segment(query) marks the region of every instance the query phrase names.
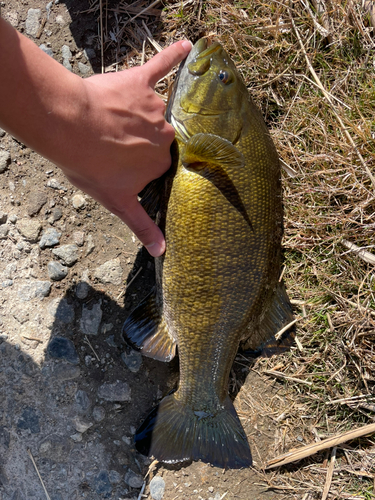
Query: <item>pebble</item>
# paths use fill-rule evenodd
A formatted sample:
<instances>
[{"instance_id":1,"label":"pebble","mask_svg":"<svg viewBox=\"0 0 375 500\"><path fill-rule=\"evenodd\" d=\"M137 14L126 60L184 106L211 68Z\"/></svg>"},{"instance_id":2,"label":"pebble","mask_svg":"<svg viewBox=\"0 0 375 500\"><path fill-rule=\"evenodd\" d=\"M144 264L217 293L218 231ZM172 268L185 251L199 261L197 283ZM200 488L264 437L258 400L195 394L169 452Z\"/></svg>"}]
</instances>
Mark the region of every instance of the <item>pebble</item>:
<instances>
[{"instance_id":1,"label":"pebble","mask_svg":"<svg viewBox=\"0 0 375 500\"><path fill-rule=\"evenodd\" d=\"M77 411L81 414L83 414L87 413L91 406L91 402L89 397L86 391L80 389L76 391L75 398L75 406Z\"/></svg>"},{"instance_id":2,"label":"pebble","mask_svg":"<svg viewBox=\"0 0 375 500\"><path fill-rule=\"evenodd\" d=\"M39 220L35 219L19 219L16 223L16 227L19 232L25 239L31 243L37 242L39 235L42 226Z\"/></svg>"},{"instance_id":3,"label":"pebble","mask_svg":"<svg viewBox=\"0 0 375 500\"><path fill-rule=\"evenodd\" d=\"M31 300L35 298L39 298L41 299L49 295L51 288L51 283L48 281L41 281L37 280L22 286L18 291L19 298L23 301L27 301Z\"/></svg>"},{"instance_id":4,"label":"pebble","mask_svg":"<svg viewBox=\"0 0 375 500\"><path fill-rule=\"evenodd\" d=\"M29 407L25 407L25 408L20 418L17 423L17 426L19 429L28 430L33 434L38 434L40 431L39 418L34 408Z\"/></svg>"},{"instance_id":5,"label":"pebble","mask_svg":"<svg viewBox=\"0 0 375 500\"><path fill-rule=\"evenodd\" d=\"M47 350L48 353L51 357L59 359L64 359L68 362L75 365L79 364L79 358L74 345L70 340L63 337L56 337L52 339L48 345Z\"/></svg>"},{"instance_id":6,"label":"pebble","mask_svg":"<svg viewBox=\"0 0 375 500\"><path fill-rule=\"evenodd\" d=\"M26 307L16 306L16 308L12 310L12 314L15 319L21 324L23 324L29 320L29 312L24 308Z\"/></svg>"},{"instance_id":7,"label":"pebble","mask_svg":"<svg viewBox=\"0 0 375 500\"><path fill-rule=\"evenodd\" d=\"M76 433L70 436L70 437L73 441L77 442L81 442L83 438L82 439L82 434L80 433Z\"/></svg>"},{"instance_id":8,"label":"pebble","mask_svg":"<svg viewBox=\"0 0 375 500\"><path fill-rule=\"evenodd\" d=\"M73 69L69 60L64 58L62 63L65 68L71 72L73 71Z\"/></svg>"},{"instance_id":9,"label":"pebble","mask_svg":"<svg viewBox=\"0 0 375 500\"><path fill-rule=\"evenodd\" d=\"M34 9L30 8L28 11L26 21L26 33L34 37L37 35L40 27L40 23L41 11L40 9Z\"/></svg>"},{"instance_id":10,"label":"pebble","mask_svg":"<svg viewBox=\"0 0 375 500\"><path fill-rule=\"evenodd\" d=\"M0 211L0 224L5 224L7 220L8 216L8 214L4 212Z\"/></svg>"},{"instance_id":11,"label":"pebble","mask_svg":"<svg viewBox=\"0 0 375 500\"><path fill-rule=\"evenodd\" d=\"M1 128L0 129L0 138L5 136L6 132L6 131Z\"/></svg>"},{"instance_id":12,"label":"pebble","mask_svg":"<svg viewBox=\"0 0 375 500\"><path fill-rule=\"evenodd\" d=\"M74 321L75 315L74 306L71 304L69 304L66 298L61 299L57 298L51 301L48 306L48 311L50 315L60 322L64 324L69 324Z\"/></svg>"},{"instance_id":13,"label":"pebble","mask_svg":"<svg viewBox=\"0 0 375 500\"><path fill-rule=\"evenodd\" d=\"M142 357L141 353L134 350L131 350L129 354L128 355L125 351L121 354L121 358L125 364L131 372L136 373L138 372L142 364Z\"/></svg>"},{"instance_id":14,"label":"pebble","mask_svg":"<svg viewBox=\"0 0 375 500\"><path fill-rule=\"evenodd\" d=\"M2 288L4 288L9 287L13 285L13 280L9 279L5 280L1 283Z\"/></svg>"},{"instance_id":15,"label":"pebble","mask_svg":"<svg viewBox=\"0 0 375 500\"><path fill-rule=\"evenodd\" d=\"M94 240L92 234L89 234L87 238L87 244L86 253L85 255L87 256L91 254L95 248L95 245Z\"/></svg>"},{"instance_id":16,"label":"pebble","mask_svg":"<svg viewBox=\"0 0 375 500\"><path fill-rule=\"evenodd\" d=\"M72 58L72 53L68 45L63 45L61 49L61 51L63 59L68 59Z\"/></svg>"},{"instance_id":17,"label":"pebble","mask_svg":"<svg viewBox=\"0 0 375 500\"><path fill-rule=\"evenodd\" d=\"M125 483L129 485L130 487L140 489L143 485L144 480L141 475L134 473L130 468L125 475L124 479Z\"/></svg>"},{"instance_id":18,"label":"pebble","mask_svg":"<svg viewBox=\"0 0 375 500\"><path fill-rule=\"evenodd\" d=\"M83 305L82 310L82 314L80 322L80 329L83 334L90 335L97 335L99 331L100 324L102 317L101 301L97 302L99 303L94 303L91 310L85 305Z\"/></svg>"},{"instance_id":19,"label":"pebble","mask_svg":"<svg viewBox=\"0 0 375 500\"><path fill-rule=\"evenodd\" d=\"M73 244L65 244L67 245L62 245L62 246L52 250L52 253L58 257L62 260L65 265L71 266L76 263L79 257L79 249L77 245Z\"/></svg>"},{"instance_id":20,"label":"pebble","mask_svg":"<svg viewBox=\"0 0 375 500\"><path fill-rule=\"evenodd\" d=\"M90 285L86 282L84 281L80 281L76 286L75 294L77 298L81 299L82 300L86 298L87 298L90 289Z\"/></svg>"},{"instance_id":21,"label":"pebble","mask_svg":"<svg viewBox=\"0 0 375 500\"><path fill-rule=\"evenodd\" d=\"M0 173L3 173L8 167L10 165L11 159L10 153L6 151L0 151Z\"/></svg>"},{"instance_id":22,"label":"pebble","mask_svg":"<svg viewBox=\"0 0 375 500\"><path fill-rule=\"evenodd\" d=\"M109 481L113 484L118 484L120 483L122 478L121 474L114 470L110 470L108 475Z\"/></svg>"},{"instance_id":23,"label":"pebble","mask_svg":"<svg viewBox=\"0 0 375 500\"><path fill-rule=\"evenodd\" d=\"M74 233L73 231L72 237L74 244L75 244L80 247L83 246L85 239L85 233L82 231L75 231Z\"/></svg>"},{"instance_id":24,"label":"pebble","mask_svg":"<svg viewBox=\"0 0 375 500\"><path fill-rule=\"evenodd\" d=\"M84 48L84 55L88 61L89 60L92 59L96 57L96 53L94 49L90 48L86 48L85 50Z\"/></svg>"},{"instance_id":25,"label":"pebble","mask_svg":"<svg viewBox=\"0 0 375 500\"><path fill-rule=\"evenodd\" d=\"M72 198L72 203L73 207L77 210L84 208L86 205L86 201L84 197L80 194L75 194Z\"/></svg>"},{"instance_id":26,"label":"pebble","mask_svg":"<svg viewBox=\"0 0 375 500\"><path fill-rule=\"evenodd\" d=\"M42 234L41 238L39 242L39 246L42 250L43 249L47 247L52 247L58 244L62 233L57 231L55 228L47 228Z\"/></svg>"},{"instance_id":27,"label":"pebble","mask_svg":"<svg viewBox=\"0 0 375 500\"><path fill-rule=\"evenodd\" d=\"M120 260L121 259L117 258L106 262L94 270L94 274L95 278L99 279L102 283L111 283L115 285L121 285L122 281L123 270L121 266Z\"/></svg>"},{"instance_id":28,"label":"pebble","mask_svg":"<svg viewBox=\"0 0 375 500\"><path fill-rule=\"evenodd\" d=\"M86 432L89 428L93 426L93 423L79 417L75 417L73 420L74 426L77 431L81 433L82 433Z\"/></svg>"},{"instance_id":29,"label":"pebble","mask_svg":"<svg viewBox=\"0 0 375 500\"><path fill-rule=\"evenodd\" d=\"M0 230L0 239L6 239L8 235L9 231L9 227L4 225L1 225Z\"/></svg>"},{"instance_id":30,"label":"pebble","mask_svg":"<svg viewBox=\"0 0 375 500\"><path fill-rule=\"evenodd\" d=\"M49 179L46 185L51 188L53 189L65 191L66 193L67 189L67 188L60 184L60 183L57 179L53 178L52 178L50 179Z\"/></svg>"},{"instance_id":31,"label":"pebble","mask_svg":"<svg viewBox=\"0 0 375 500\"><path fill-rule=\"evenodd\" d=\"M122 402L131 400L131 390L128 384L124 382L118 380L114 383L110 384L112 383L107 382L100 386L98 390L98 397L107 401L115 402L117 401Z\"/></svg>"},{"instance_id":32,"label":"pebble","mask_svg":"<svg viewBox=\"0 0 375 500\"><path fill-rule=\"evenodd\" d=\"M57 15L55 20L57 24L61 25L61 26L65 25L65 21L62 15Z\"/></svg>"},{"instance_id":33,"label":"pebble","mask_svg":"<svg viewBox=\"0 0 375 500\"><path fill-rule=\"evenodd\" d=\"M77 378L81 375L81 371L79 367L75 365L68 363L61 362L53 364L53 372L48 375L56 380L63 381L72 380Z\"/></svg>"},{"instance_id":34,"label":"pebble","mask_svg":"<svg viewBox=\"0 0 375 500\"><path fill-rule=\"evenodd\" d=\"M165 483L164 479L160 476L155 476L151 481L149 486L150 490L150 493L153 500L162 500L162 499L164 495L165 487Z\"/></svg>"},{"instance_id":35,"label":"pebble","mask_svg":"<svg viewBox=\"0 0 375 500\"><path fill-rule=\"evenodd\" d=\"M42 44L38 47L51 57L55 56L54 55L53 50L49 47L48 47L44 44Z\"/></svg>"},{"instance_id":36,"label":"pebble","mask_svg":"<svg viewBox=\"0 0 375 500\"><path fill-rule=\"evenodd\" d=\"M86 75L91 71L91 67L88 65L84 64L80 62L78 62L79 72L80 70L81 74Z\"/></svg>"},{"instance_id":37,"label":"pebble","mask_svg":"<svg viewBox=\"0 0 375 500\"><path fill-rule=\"evenodd\" d=\"M68 268L64 266L60 263L56 261L50 261L47 265L47 270L49 278L55 281L60 281L66 277L68 273Z\"/></svg>"},{"instance_id":38,"label":"pebble","mask_svg":"<svg viewBox=\"0 0 375 500\"><path fill-rule=\"evenodd\" d=\"M39 213L39 212L43 206L47 203L48 199L46 193L43 191L33 191L29 197L28 199L28 203L27 212L29 216L33 216Z\"/></svg>"},{"instance_id":39,"label":"pebble","mask_svg":"<svg viewBox=\"0 0 375 500\"><path fill-rule=\"evenodd\" d=\"M15 224L17 222L18 218L15 214L11 214L9 217L9 222L12 222L10 223Z\"/></svg>"},{"instance_id":40,"label":"pebble","mask_svg":"<svg viewBox=\"0 0 375 500\"><path fill-rule=\"evenodd\" d=\"M103 407L100 406L96 406L93 408L92 415L95 421L99 423L100 422L104 420L105 416L105 411Z\"/></svg>"},{"instance_id":41,"label":"pebble","mask_svg":"<svg viewBox=\"0 0 375 500\"><path fill-rule=\"evenodd\" d=\"M57 207L52 211L51 218L53 222L55 222L61 219L63 214L62 213L61 209L58 207Z\"/></svg>"},{"instance_id":42,"label":"pebble","mask_svg":"<svg viewBox=\"0 0 375 500\"><path fill-rule=\"evenodd\" d=\"M94 483L95 489L97 494L102 496L103 498L107 498L111 496L112 490L112 486L110 482L108 472L102 469L96 477L95 476Z\"/></svg>"}]
</instances>

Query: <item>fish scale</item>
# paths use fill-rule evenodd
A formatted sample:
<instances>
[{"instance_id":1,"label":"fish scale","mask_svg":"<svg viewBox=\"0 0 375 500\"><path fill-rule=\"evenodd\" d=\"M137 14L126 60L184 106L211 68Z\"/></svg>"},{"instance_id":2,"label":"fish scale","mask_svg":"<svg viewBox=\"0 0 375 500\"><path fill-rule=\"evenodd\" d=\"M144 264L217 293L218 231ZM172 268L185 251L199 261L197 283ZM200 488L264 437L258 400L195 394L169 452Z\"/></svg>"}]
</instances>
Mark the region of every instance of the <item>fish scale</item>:
<instances>
[{"instance_id":1,"label":"fish scale","mask_svg":"<svg viewBox=\"0 0 375 500\"><path fill-rule=\"evenodd\" d=\"M290 336L276 342L274 335L292 320L292 309L283 284L279 282L283 210L282 205L279 158L262 118L229 56L217 42L209 45L206 39L200 39L195 45L179 72L167 108L167 119L175 126L176 138L172 151L173 165L164 180L160 195L160 180L150 187L144 198L146 206L150 197L160 196L158 222L165 234L167 250L162 258L156 259L157 289L128 318L124 326L124 337L145 355L167 361L173 357L177 345L180 364L180 378L177 390L163 399L144 421L135 437L137 449L162 461L173 462L199 459L217 466L237 468L252 465L251 453L245 434L228 394L228 381L231 368L239 346L249 349L278 348L290 345Z\"/></svg>"}]
</instances>

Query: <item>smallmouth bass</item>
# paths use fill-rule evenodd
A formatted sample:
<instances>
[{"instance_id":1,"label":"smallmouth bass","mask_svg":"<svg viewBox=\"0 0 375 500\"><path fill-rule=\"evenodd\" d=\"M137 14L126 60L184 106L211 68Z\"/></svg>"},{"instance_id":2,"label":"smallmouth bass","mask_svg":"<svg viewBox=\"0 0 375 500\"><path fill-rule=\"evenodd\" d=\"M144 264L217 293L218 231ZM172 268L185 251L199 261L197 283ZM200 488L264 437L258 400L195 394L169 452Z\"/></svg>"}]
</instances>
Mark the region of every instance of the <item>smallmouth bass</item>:
<instances>
[{"instance_id":1,"label":"smallmouth bass","mask_svg":"<svg viewBox=\"0 0 375 500\"><path fill-rule=\"evenodd\" d=\"M151 294L133 311L124 324L123 332L126 340L145 355L163 361L170 361L175 355L177 346L180 365L180 379L177 391L165 397L140 426L135 437L136 447L140 452L170 463L199 459L220 467L237 468L251 466L252 460L247 439L228 393L229 374L239 346L244 349L262 349L267 343L282 344L273 337L279 330L292 321L292 309L283 284L279 282L283 215L279 159L274 145L260 113L249 96L247 89L229 56L219 43L200 39L180 67L167 107L166 118L175 127L176 137L172 150L172 166L166 175L150 184L142 198L145 208L157 207L157 222L165 234L167 248L164 256L156 259L156 292Z\"/></svg>"}]
</instances>

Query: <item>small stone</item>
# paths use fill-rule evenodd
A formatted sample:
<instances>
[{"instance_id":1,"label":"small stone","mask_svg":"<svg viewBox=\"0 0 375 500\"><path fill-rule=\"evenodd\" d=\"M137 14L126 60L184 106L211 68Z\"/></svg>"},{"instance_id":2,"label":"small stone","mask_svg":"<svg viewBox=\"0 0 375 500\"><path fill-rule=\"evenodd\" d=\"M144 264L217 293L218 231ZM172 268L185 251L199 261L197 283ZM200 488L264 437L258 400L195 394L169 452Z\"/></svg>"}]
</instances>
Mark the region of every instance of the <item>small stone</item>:
<instances>
[{"instance_id":1,"label":"small stone","mask_svg":"<svg viewBox=\"0 0 375 500\"><path fill-rule=\"evenodd\" d=\"M48 199L46 193L43 191L33 191L29 197L28 201L28 205L27 212L29 216L33 216L39 213L39 212L43 206L47 203Z\"/></svg>"},{"instance_id":2,"label":"small stone","mask_svg":"<svg viewBox=\"0 0 375 500\"><path fill-rule=\"evenodd\" d=\"M43 233L39 242L39 245L41 249L43 249L47 247L52 247L58 244L61 236L61 232L59 232L54 228L47 228Z\"/></svg>"},{"instance_id":3,"label":"small stone","mask_svg":"<svg viewBox=\"0 0 375 500\"><path fill-rule=\"evenodd\" d=\"M121 474L114 470L110 470L108 475L109 481L113 484L118 484L120 483L122 478Z\"/></svg>"},{"instance_id":4,"label":"small stone","mask_svg":"<svg viewBox=\"0 0 375 500\"><path fill-rule=\"evenodd\" d=\"M65 21L62 15L57 15L55 20L57 24L61 25L61 26L65 25Z\"/></svg>"},{"instance_id":5,"label":"small stone","mask_svg":"<svg viewBox=\"0 0 375 500\"><path fill-rule=\"evenodd\" d=\"M53 178L52 178L50 179L49 179L46 185L51 188L53 189L65 191L66 193L67 189L67 188L60 184L60 183L57 179Z\"/></svg>"},{"instance_id":6,"label":"small stone","mask_svg":"<svg viewBox=\"0 0 375 500\"><path fill-rule=\"evenodd\" d=\"M73 244L67 244L52 250L52 253L61 259L66 265L71 266L75 263L76 263L79 257L78 249L77 245Z\"/></svg>"},{"instance_id":7,"label":"small stone","mask_svg":"<svg viewBox=\"0 0 375 500\"><path fill-rule=\"evenodd\" d=\"M75 231L72 235L73 242L78 246L80 247L83 246L85 238L85 233L82 231Z\"/></svg>"},{"instance_id":8,"label":"small stone","mask_svg":"<svg viewBox=\"0 0 375 500\"><path fill-rule=\"evenodd\" d=\"M121 259L117 258L106 262L97 268L96 268L93 275L103 283L111 283L115 285L121 285L122 281L123 270L121 266L120 260Z\"/></svg>"},{"instance_id":9,"label":"small stone","mask_svg":"<svg viewBox=\"0 0 375 500\"><path fill-rule=\"evenodd\" d=\"M73 441L77 442L81 442L83 438L82 439L82 435L81 433L77 433L70 436L70 437Z\"/></svg>"},{"instance_id":10,"label":"small stone","mask_svg":"<svg viewBox=\"0 0 375 500\"><path fill-rule=\"evenodd\" d=\"M68 268L64 266L60 263L56 261L50 261L47 265L47 270L49 278L55 281L60 281L66 277L68 273Z\"/></svg>"},{"instance_id":11,"label":"small stone","mask_svg":"<svg viewBox=\"0 0 375 500\"><path fill-rule=\"evenodd\" d=\"M92 234L89 234L87 238L87 244L86 253L85 255L87 256L91 254L95 248L95 245L94 240Z\"/></svg>"},{"instance_id":12,"label":"small stone","mask_svg":"<svg viewBox=\"0 0 375 500\"><path fill-rule=\"evenodd\" d=\"M75 194L72 198L72 203L73 207L77 210L84 208L86 205L86 201L84 197L80 194Z\"/></svg>"},{"instance_id":13,"label":"small stone","mask_svg":"<svg viewBox=\"0 0 375 500\"><path fill-rule=\"evenodd\" d=\"M9 287L13 285L13 280L9 279L5 280L1 283L2 288L6 288Z\"/></svg>"},{"instance_id":14,"label":"small stone","mask_svg":"<svg viewBox=\"0 0 375 500\"><path fill-rule=\"evenodd\" d=\"M84 56L85 56L87 60L92 59L96 57L96 53L94 49L90 48L86 48L85 50L84 48Z\"/></svg>"},{"instance_id":15,"label":"small stone","mask_svg":"<svg viewBox=\"0 0 375 500\"><path fill-rule=\"evenodd\" d=\"M211 493L215 492L214 491L214 487L210 486L209 488L208 486L208 491Z\"/></svg>"},{"instance_id":16,"label":"small stone","mask_svg":"<svg viewBox=\"0 0 375 500\"><path fill-rule=\"evenodd\" d=\"M88 65L84 64L80 62L78 62L78 66L81 73L81 74L86 75L91 71L91 67Z\"/></svg>"},{"instance_id":17,"label":"small stone","mask_svg":"<svg viewBox=\"0 0 375 500\"><path fill-rule=\"evenodd\" d=\"M82 316L80 322L80 328L81 332L87 335L97 335L99 331L99 328L102 317L101 301L98 303L93 304L92 308L90 309L85 305L83 305L82 310Z\"/></svg>"},{"instance_id":18,"label":"small stone","mask_svg":"<svg viewBox=\"0 0 375 500\"><path fill-rule=\"evenodd\" d=\"M81 375L81 371L79 367L75 365L68 363L61 362L54 364L53 372L49 376L56 380L63 381L72 380L77 378Z\"/></svg>"},{"instance_id":19,"label":"small stone","mask_svg":"<svg viewBox=\"0 0 375 500\"><path fill-rule=\"evenodd\" d=\"M0 240L2 239L6 239L8 235L9 231L9 227L5 225L1 225L0 230Z\"/></svg>"},{"instance_id":20,"label":"small stone","mask_svg":"<svg viewBox=\"0 0 375 500\"><path fill-rule=\"evenodd\" d=\"M62 57L65 59L70 59L72 57L72 53L68 45L63 45L61 49Z\"/></svg>"},{"instance_id":21,"label":"small stone","mask_svg":"<svg viewBox=\"0 0 375 500\"><path fill-rule=\"evenodd\" d=\"M131 372L136 373L138 372L142 364L142 357L141 353L136 351L132 349L128 355L125 351L121 354L121 358L125 364Z\"/></svg>"},{"instance_id":22,"label":"small stone","mask_svg":"<svg viewBox=\"0 0 375 500\"><path fill-rule=\"evenodd\" d=\"M92 415L95 421L99 423L100 422L104 420L105 416L105 409L100 406L95 406L93 409Z\"/></svg>"},{"instance_id":23,"label":"small stone","mask_svg":"<svg viewBox=\"0 0 375 500\"><path fill-rule=\"evenodd\" d=\"M40 27L40 22L39 22L41 15L41 10L39 9L34 9L30 8L28 11L26 21L26 33L34 37L37 35Z\"/></svg>"},{"instance_id":24,"label":"small stone","mask_svg":"<svg viewBox=\"0 0 375 500\"><path fill-rule=\"evenodd\" d=\"M24 238L31 243L37 242L39 235L42 226L39 220L35 219L19 219L16 224L17 229Z\"/></svg>"},{"instance_id":25,"label":"small stone","mask_svg":"<svg viewBox=\"0 0 375 500\"><path fill-rule=\"evenodd\" d=\"M76 289L75 293L77 297L78 298L82 300L86 298L87 298L90 289L90 285L86 282L82 281L76 285Z\"/></svg>"},{"instance_id":26,"label":"small stone","mask_svg":"<svg viewBox=\"0 0 375 500\"><path fill-rule=\"evenodd\" d=\"M40 433L39 418L34 408L26 407L17 423L17 428L25 430L30 430L32 434L36 434Z\"/></svg>"},{"instance_id":27,"label":"small stone","mask_svg":"<svg viewBox=\"0 0 375 500\"><path fill-rule=\"evenodd\" d=\"M75 365L79 363L79 358L74 345L70 340L63 337L54 337L48 345L47 350L48 353L51 357L59 359L64 359L70 363Z\"/></svg>"},{"instance_id":28,"label":"small stone","mask_svg":"<svg viewBox=\"0 0 375 500\"><path fill-rule=\"evenodd\" d=\"M11 160L10 153L6 151L0 151L0 173L2 173L7 169L10 164Z\"/></svg>"},{"instance_id":29,"label":"small stone","mask_svg":"<svg viewBox=\"0 0 375 500\"><path fill-rule=\"evenodd\" d=\"M32 282L21 287L18 292L19 297L23 301L27 301L31 300L35 298L42 298L48 296L50 292L51 288L51 283L48 281L41 281L37 280Z\"/></svg>"},{"instance_id":30,"label":"small stone","mask_svg":"<svg viewBox=\"0 0 375 500\"><path fill-rule=\"evenodd\" d=\"M107 401L111 401L113 402L118 401L122 402L132 400L130 395L131 391L129 386L126 382L117 381L114 383L105 383L99 387L98 392L98 397Z\"/></svg>"},{"instance_id":31,"label":"small stone","mask_svg":"<svg viewBox=\"0 0 375 500\"><path fill-rule=\"evenodd\" d=\"M51 216L53 221L54 222L55 222L61 219L62 215L63 215L61 209L58 207L56 207L52 212Z\"/></svg>"},{"instance_id":32,"label":"small stone","mask_svg":"<svg viewBox=\"0 0 375 500\"><path fill-rule=\"evenodd\" d=\"M155 476L151 481L149 486L150 490L150 493L153 500L162 500L164 494L165 488L165 483L164 479L160 476Z\"/></svg>"},{"instance_id":33,"label":"small stone","mask_svg":"<svg viewBox=\"0 0 375 500\"><path fill-rule=\"evenodd\" d=\"M122 436L122 441L126 443L129 447L131 444L132 439L130 437L126 436Z\"/></svg>"},{"instance_id":34,"label":"small stone","mask_svg":"<svg viewBox=\"0 0 375 500\"><path fill-rule=\"evenodd\" d=\"M29 320L29 313L24 307L16 306L16 308L12 310L12 314L15 319L21 324L23 324Z\"/></svg>"},{"instance_id":35,"label":"small stone","mask_svg":"<svg viewBox=\"0 0 375 500\"><path fill-rule=\"evenodd\" d=\"M87 413L91 406L91 402L89 397L86 391L80 389L76 392L75 397L75 405L76 409L80 414L84 414Z\"/></svg>"},{"instance_id":36,"label":"small stone","mask_svg":"<svg viewBox=\"0 0 375 500\"><path fill-rule=\"evenodd\" d=\"M143 485L144 480L142 476L133 472L130 468L127 473L125 475L124 480L126 484L133 488L140 489Z\"/></svg>"},{"instance_id":37,"label":"small stone","mask_svg":"<svg viewBox=\"0 0 375 500\"><path fill-rule=\"evenodd\" d=\"M69 60L64 58L62 63L65 68L72 73L73 69Z\"/></svg>"},{"instance_id":38,"label":"small stone","mask_svg":"<svg viewBox=\"0 0 375 500\"><path fill-rule=\"evenodd\" d=\"M4 13L4 17L12 26L16 28L17 27L19 23L18 12L14 11L11 11L7 13ZM0 132L0 136L1 138L1 134Z\"/></svg>"},{"instance_id":39,"label":"small stone","mask_svg":"<svg viewBox=\"0 0 375 500\"><path fill-rule=\"evenodd\" d=\"M44 44L42 44L38 47L51 57L55 56L54 55L53 50L49 47L48 47Z\"/></svg>"},{"instance_id":40,"label":"small stone","mask_svg":"<svg viewBox=\"0 0 375 500\"><path fill-rule=\"evenodd\" d=\"M7 220L8 214L4 212L0 211L0 224L5 224Z\"/></svg>"},{"instance_id":41,"label":"small stone","mask_svg":"<svg viewBox=\"0 0 375 500\"><path fill-rule=\"evenodd\" d=\"M86 432L89 428L93 426L93 423L79 417L75 417L74 420L73 419L75 429L79 432L82 433Z\"/></svg>"},{"instance_id":42,"label":"small stone","mask_svg":"<svg viewBox=\"0 0 375 500\"><path fill-rule=\"evenodd\" d=\"M108 472L102 469L96 477L95 476L94 482L96 493L104 498L109 498L111 495L112 491L112 487L109 479Z\"/></svg>"},{"instance_id":43,"label":"small stone","mask_svg":"<svg viewBox=\"0 0 375 500\"><path fill-rule=\"evenodd\" d=\"M17 222L18 218L15 214L11 214L9 217L9 222L12 222L10 223L15 224Z\"/></svg>"}]
</instances>

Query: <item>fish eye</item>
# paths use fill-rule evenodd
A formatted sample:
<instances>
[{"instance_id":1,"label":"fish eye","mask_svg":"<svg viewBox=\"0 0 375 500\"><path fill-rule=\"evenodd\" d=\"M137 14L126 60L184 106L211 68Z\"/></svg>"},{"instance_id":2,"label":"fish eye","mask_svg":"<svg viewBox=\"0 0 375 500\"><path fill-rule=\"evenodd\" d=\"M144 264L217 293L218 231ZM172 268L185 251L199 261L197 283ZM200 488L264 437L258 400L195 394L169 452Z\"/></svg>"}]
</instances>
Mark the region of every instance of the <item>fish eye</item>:
<instances>
[{"instance_id":1,"label":"fish eye","mask_svg":"<svg viewBox=\"0 0 375 500\"><path fill-rule=\"evenodd\" d=\"M224 70L221 70L218 75L221 82L225 84L229 82L230 77L228 72Z\"/></svg>"}]
</instances>

